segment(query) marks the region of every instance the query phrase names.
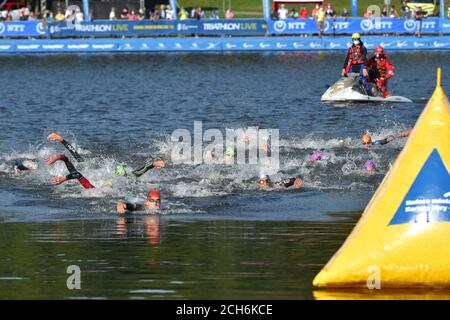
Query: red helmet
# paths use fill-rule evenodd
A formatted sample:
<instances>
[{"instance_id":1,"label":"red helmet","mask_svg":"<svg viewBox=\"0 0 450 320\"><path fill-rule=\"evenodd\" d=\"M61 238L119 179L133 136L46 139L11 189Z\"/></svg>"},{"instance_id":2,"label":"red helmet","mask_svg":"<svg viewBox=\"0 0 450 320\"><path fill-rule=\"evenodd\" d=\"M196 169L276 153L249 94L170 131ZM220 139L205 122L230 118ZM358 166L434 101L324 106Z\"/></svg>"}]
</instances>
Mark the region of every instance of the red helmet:
<instances>
[{"instance_id":1,"label":"red helmet","mask_svg":"<svg viewBox=\"0 0 450 320\"><path fill-rule=\"evenodd\" d=\"M375 53L384 54L384 50L382 46L378 45L375 49Z\"/></svg>"}]
</instances>

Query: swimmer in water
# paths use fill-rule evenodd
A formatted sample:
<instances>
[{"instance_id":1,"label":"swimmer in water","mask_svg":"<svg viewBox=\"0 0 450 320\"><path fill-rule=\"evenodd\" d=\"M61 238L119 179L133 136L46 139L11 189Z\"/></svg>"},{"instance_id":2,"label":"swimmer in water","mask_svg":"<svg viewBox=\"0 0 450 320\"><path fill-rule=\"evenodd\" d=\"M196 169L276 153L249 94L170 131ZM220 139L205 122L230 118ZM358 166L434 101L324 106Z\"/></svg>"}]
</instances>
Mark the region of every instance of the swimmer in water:
<instances>
[{"instance_id":1,"label":"swimmer in water","mask_svg":"<svg viewBox=\"0 0 450 320\"><path fill-rule=\"evenodd\" d=\"M140 204L124 202L118 202L116 206L116 209L118 213L122 215L126 213L126 212L137 211L141 211L156 210L160 208L161 202L160 193L158 189L153 189L149 191L145 204Z\"/></svg>"},{"instance_id":2,"label":"swimmer in water","mask_svg":"<svg viewBox=\"0 0 450 320\"><path fill-rule=\"evenodd\" d=\"M52 133L47 136L47 138L48 140L57 142L61 142L63 145L71 154L77 161L78 162L83 162L84 160L79 154L76 150L69 142L64 139L59 135L55 133Z\"/></svg>"},{"instance_id":3,"label":"swimmer in water","mask_svg":"<svg viewBox=\"0 0 450 320\"><path fill-rule=\"evenodd\" d=\"M161 169L165 166L164 160L155 160L151 159L150 161L146 163L141 167L135 170L131 170L131 174L136 177L140 177L149 170L154 168ZM78 153L74 147L68 142L59 135L55 133L50 133L47 138L51 141L61 142L64 146L72 155L78 162L83 162L84 160ZM121 164L116 166L115 170L115 174L121 176L128 176L127 170L124 165Z\"/></svg>"},{"instance_id":4,"label":"swimmer in water","mask_svg":"<svg viewBox=\"0 0 450 320\"><path fill-rule=\"evenodd\" d=\"M53 155L49 157L46 161L47 165L51 165L57 161L63 161L65 164L69 172L69 175L63 176L57 176L53 177L51 181L54 186L58 185L63 183L69 180L77 179L82 186L86 189L91 189L95 187L79 172L65 155L62 153L58 155Z\"/></svg>"},{"instance_id":5,"label":"swimmer in water","mask_svg":"<svg viewBox=\"0 0 450 320\"><path fill-rule=\"evenodd\" d=\"M317 150L312 153L310 159L313 162L320 160L322 160L323 154L323 149L319 150Z\"/></svg>"},{"instance_id":6,"label":"swimmer in water","mask_svg":"<svg viewBox=\"0 0 450 320\"><path fill-rule=\"evenodd\" d=\"M391 142L397 138L403 138L407 137L411 134L412 130L413 129L408 129L410 130L400 132L395 135L397 136L390 135L383 139L379 140L372 141L372 137L368 134L367 133L362 136L361 141L364 146L369 147L373 145L384 145L390 142Z\"/></svg>"},{"instance_id":7,"label":"swimmer in water","mask_svg":"<svg viewBox=\"0 0 450 320\"><path fill-rule=\"evenodd\" d=\"M371 173L375 173L376 169L376 167L375 163L371 160L367 160L364 164L364 168L366 172Z\"/></svg>"},{"instance_id":8,"label":"swimmer in water","mask_svg":"<svg viewBox=\"0 0 450 320\"><path fill-rule=\"evenodd\" d=\"M227 147L224 152L223 155L223 163L226 164L232 164L234 163L235 151L233 147ZM215 161L216 161L220 160L216 158L216 152L213 150L207 150L205 153L204 157L204 161L207 163Z\"/></svg>"},{"instance_id":9,"label":"swimmer in water","mask_svg":"<svg viewBox=\"0 0 450 320\"><path fill-rule=\"evenodd\" d=\"M304 179L300 176L293 177L280 181L273 183L272 182L270 178L267 174L261 174L259 178L259 186L262 188L267 188L273 186L278 186L286 188L292 187L295 188L299 188L303 185L304 181Z\"/></svg>"},{"instance_id":10,"label":"swimmer in water","mask_svg":"<svg viewBox=\"0 0 450 320\"><path fill-rule=\"evenodd\" d=\"M12 169L12 170L14 174L19 174L32 171L37 169L38 168L38 164L35 162L31 160L25 161L16 161L13 166Z\"/></svg>"},{"instance_id":11,"label":"swimmer in water","mask_svg":"<svg viewBox=\"0 0 450 320\"><path fill-rule=\"evenodd\" d=\"M234 163L234 159L235 151L233 147L227 147L224 153L223 159L225 164L232 164Z\"/></svg>"},{"instance_id":12,"label":"swimmer in water","mask_svg":"<svg viewBox=\"0 0 450 320\"><path fill-rule=\"evenodd\" d=\"M165 164L166 163L162 160L155 160L151 159L148 163L146 163L141 167L137 169L131 171L131 174L136 177L140 177L141 176L148 171L154 168L159 169L160 169L164 168ZM115 170L115 174L119 176L128 176L127 170L125 166L121 164L116 166Z\"/></svg>"}]
</instances>

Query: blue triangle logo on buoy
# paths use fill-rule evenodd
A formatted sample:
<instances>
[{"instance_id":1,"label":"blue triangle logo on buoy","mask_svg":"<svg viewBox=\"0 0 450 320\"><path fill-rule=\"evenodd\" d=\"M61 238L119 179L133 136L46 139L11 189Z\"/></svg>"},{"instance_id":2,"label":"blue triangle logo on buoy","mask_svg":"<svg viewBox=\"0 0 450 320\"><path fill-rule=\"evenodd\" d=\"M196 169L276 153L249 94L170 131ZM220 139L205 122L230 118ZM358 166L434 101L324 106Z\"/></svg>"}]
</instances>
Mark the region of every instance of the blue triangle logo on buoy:
<instances>
[{"instance_id":1,"label":"blue triangle logo on buoy","mask_svg":"<svg viewBox=\"0 0 450 320\"><path fill-rule=\"evenodd\" d=\"M388 225L394 225L410 223L450 222L450 175L442 160L438 151L434 149L429 156L395 214Z\"/></svg>"}]
</instances>

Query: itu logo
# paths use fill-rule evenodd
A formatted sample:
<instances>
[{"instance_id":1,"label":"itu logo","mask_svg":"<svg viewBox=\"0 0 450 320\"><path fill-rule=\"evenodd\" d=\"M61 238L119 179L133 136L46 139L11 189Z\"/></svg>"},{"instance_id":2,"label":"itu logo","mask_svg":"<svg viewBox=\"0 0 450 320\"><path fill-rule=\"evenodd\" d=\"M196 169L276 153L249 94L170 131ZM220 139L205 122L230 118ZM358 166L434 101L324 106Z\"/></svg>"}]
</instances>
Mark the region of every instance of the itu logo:
<instances>
[{"instance_id":1,"label":"itu logo","mask_svg":"<svg viewBox=\"0 0 450 320\"><path fill-rule=\"evenodd\" d=\"M0 23L0 34L3 34L4 33L6 28L4 23Z\"/></svg>"},{"instance_id":2,"label":"itu logo","mask_svg":"<svg viewBox=\"0 0 450 320\"><path fill-rule=\"evenodd\" d=\"M407 20L405 20L403 26L404 24L404 29L409 32L414 32L416 29L416 24L415 20L409 19Z\"/></svg>"},{"instance_id":3,"label":"itu logo","mask_svg":"<svg viewBox=\"0 0 450 320\"><path fill-rule=\"evenodd\" d=\"M287 26L286 22L282 20L277 20L276 22L275 20L274 26L274 30L277 32L281 32L285 31L285 30Z\"/></svg>"},{"instance_id":4,"label":"itu logo","mask_svg":"<svg viewBox=\"0 0 450 320\"><path fill-rule=\"evenodd\" d=\"M360 24L361 29L365 31L371 31L374 27L374 26L371 20L367 19L363 19Z\"/></svg>"},{"instance_id":5,"label":"itu logo","mask_svg":"<svg viewBox=\"0 0 450 320\"><path fill-rule=\"evenodd\" d=\"M39 22L36 26L36 29L37 33L42 34L40 35L45 35L46 33L46 29L41 21L40 24Z\"/></svg>"}]
</instances>

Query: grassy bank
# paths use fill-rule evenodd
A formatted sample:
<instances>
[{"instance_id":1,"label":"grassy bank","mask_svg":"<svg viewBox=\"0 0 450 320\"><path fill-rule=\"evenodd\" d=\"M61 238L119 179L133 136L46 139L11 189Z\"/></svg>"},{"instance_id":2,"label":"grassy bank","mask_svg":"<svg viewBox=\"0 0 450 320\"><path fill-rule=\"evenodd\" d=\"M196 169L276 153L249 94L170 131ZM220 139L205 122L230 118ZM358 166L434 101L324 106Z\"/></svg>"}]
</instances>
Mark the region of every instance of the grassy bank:
<instances>
[{"instance_id":1,"label":"grassy bank","mask_svg":"<svg viewBox=\"0 0 450 320\"><path fill-rule=\"evenodd\" d=\"M262 18L262 0L178 0L178 6L187 8L195 6L204 8L213 7L217 8L221 11L223 8L227 9L230 3L236 18ZM358 0L358 13L361 17L369 5L378 5L381 9L384 5L384 0ZM330 1L339 15L343 8L346 7L349 12L351 12L351 0L336 0L334 1ZM401 6L401 0L391 0L391 4L394 5L399 13ZM300 5L294 5L286 7L299 9ZM310 13L314 5L306 5ZM223 17L223 13L220 11L220 16ZM328 4L328 1L324 2Z\"/></svg>"}]
</instances>

